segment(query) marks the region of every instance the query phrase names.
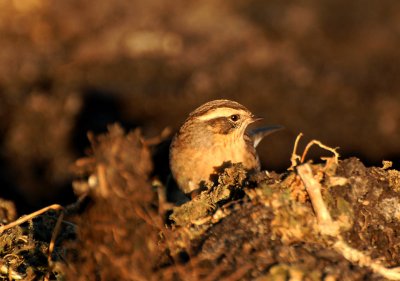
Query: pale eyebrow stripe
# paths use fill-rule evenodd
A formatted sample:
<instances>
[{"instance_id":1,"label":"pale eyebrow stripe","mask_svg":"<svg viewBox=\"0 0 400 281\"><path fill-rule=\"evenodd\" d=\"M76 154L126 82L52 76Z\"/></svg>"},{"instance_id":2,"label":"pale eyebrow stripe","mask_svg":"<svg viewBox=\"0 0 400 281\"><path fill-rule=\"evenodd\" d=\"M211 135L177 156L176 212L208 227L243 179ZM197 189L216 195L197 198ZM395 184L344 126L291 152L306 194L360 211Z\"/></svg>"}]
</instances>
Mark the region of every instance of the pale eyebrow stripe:
<instances>
[{"instance_id":1,"label":"pale eyebrow stripe","mask_svg":"<svg viewBox=\"0 0 400 281\"><path fill-rule=\"evenodd\" d=\"M207 113L196 117L199 120L205 121L220 117L228 117L233 114L241 114L245 113L245 111L236 109L228 108L218 108Z\"/></svg>"}]
</instances>

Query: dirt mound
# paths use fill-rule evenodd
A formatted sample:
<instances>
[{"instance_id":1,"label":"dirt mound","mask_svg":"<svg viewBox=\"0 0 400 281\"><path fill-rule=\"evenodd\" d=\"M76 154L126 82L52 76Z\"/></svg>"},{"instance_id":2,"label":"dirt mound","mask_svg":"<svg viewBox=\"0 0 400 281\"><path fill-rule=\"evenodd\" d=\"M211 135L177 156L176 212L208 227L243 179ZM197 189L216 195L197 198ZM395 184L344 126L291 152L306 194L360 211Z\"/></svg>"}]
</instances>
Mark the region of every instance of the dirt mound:
<instances>
[{"instance_id":1,"label":"dirt mound","mask_svg":"<svg viewBox=\"0 0 400 281\"><path fill-rule=\"evenodd\" d=\"M239 163L224 169L212 189L200 193L197 197L178 206L166 200L166 187L159 181L151 179L152 166L150 141L143 138L139 129L126 134L119 125L113 125L107 134L90 138L92 145L90 156L76 161L75 172L80 179L74 181L74 190L80 199L75 205L63 209L64 220L58 219L57 211L53 210L10 228L3 226L1 237L2 279L16 279L79 280L331 280L382 280L383 276L390 279L400 278L398 272L387 268L398 266L400 262L398 229L400 225L399 193L400 189L400 171L391 169L388 161L382 168L366 167L356 158L342 160L332 157L322 164L298 163L289 171L282 174L264 172L249 178ZM2 220L8 222L14 219L13 206L5 202ZM57 227L56 221L63 222Z\"/></svg>"}]
</instances>

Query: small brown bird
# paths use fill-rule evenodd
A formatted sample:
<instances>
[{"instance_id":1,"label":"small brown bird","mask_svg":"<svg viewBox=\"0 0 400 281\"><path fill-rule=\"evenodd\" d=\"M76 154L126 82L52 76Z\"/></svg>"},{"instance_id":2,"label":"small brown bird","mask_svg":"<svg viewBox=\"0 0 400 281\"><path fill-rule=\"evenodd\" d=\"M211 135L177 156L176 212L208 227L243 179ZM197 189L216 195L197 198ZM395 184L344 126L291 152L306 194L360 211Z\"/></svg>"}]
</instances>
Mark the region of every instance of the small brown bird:
<instances>
[{"instance_id":1,"label":"small brown bird","mask_svg":"<svg viewBox=\"0 0 400 281\"><path fill-rule=\"evenodd\" d=\"M229 100L215 100L206 103L196 109L191 113L175 136L170 147L170 165L172 173L179 187L184 193L188 194L201 189L211 182L211 177L217 173L217 168L227 163L242 163L245 169L251 172L260 171L260 162L255 148L262 139L267 135L282 128L281 126L275 126L260 128L250 132L245 131L249 124L262 119L256 117L244 106L236 102Z\"/></svg>"}]
</instances>

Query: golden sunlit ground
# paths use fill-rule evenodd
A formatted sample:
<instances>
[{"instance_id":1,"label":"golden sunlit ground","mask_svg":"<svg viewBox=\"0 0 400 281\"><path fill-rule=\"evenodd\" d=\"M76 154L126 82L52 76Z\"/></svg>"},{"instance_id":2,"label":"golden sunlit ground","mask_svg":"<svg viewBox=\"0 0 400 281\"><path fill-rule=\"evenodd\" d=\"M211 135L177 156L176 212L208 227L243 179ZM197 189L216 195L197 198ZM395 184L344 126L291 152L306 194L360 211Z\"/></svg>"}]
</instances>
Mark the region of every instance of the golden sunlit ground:
<instances>
[{"instance_id":1,"label":"golden sunlit ground","mask_svg":"<svg viewBox=\"0 0 400 281\"><path fill-rule=\"evenodd\" d=\"M381 280L382 273L366 262L353 260L340 250L342 242L385 267L397 267L400 261L398 242L399 205L400 107L400 4L396 1L311 1L300 3L252 0L248 1L98 1L0 0L0 198L0 220L5 224L48 205L59 204L67 208L57 236L53 231L60 211L52 211L2 233L0 241L0 279L53 280L159 280L283 280L290 277L311 280ZM219 98L236 100L264 119L264 125L281 124L285 130L270 136L258 148L263 167L271 173L252 180L245 179L239 166L226 171L212 193L178 207L176 196L170 189L168 163L168 140L190 112L204 102ZM318 158L331 153L313 147L306 158L322 164L313 167L313 176L322 186L322 196L333 219L340 227L334 238L322 234L304 180L297 170L288 173L295 137L304 132L304 143L315 138L332 147L339 147L340 161L334 168ZM97 140L97 136L108 131L107 126L116 122L124 129L110 129L110 134ZM58 237L49 264L48 249L53 235ZM393 166L381 168L383 160L391 160ZM78 196L87 198L77 203ZM87 134L93 132L90 143Z\"/></svg>"}]
</instances>

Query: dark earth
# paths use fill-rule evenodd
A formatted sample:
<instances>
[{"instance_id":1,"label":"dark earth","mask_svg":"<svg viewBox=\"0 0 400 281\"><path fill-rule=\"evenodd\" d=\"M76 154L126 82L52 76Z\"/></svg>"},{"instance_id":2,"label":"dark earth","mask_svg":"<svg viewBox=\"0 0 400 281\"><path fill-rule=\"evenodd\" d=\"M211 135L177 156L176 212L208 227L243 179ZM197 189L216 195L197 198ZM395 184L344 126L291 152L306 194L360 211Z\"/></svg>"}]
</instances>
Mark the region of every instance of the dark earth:
<instances>
[{"instance_id":1,"label":"dark earth","mask_svg":"<svg viewBox=\"0 0 400 281\"><path fill-rule=\"evenodd\" d=\"M400 82L400 1L306 1L298 3L254 0L246 1L82 1L14 0L0 2L0 221L5 226L18 218L53 204L61 205L7 229L0 228L0 280L383 280L400 278L395 268L400 265L399 221L400 217ZM213 188L190 201L177 192L168 170L168 142L189 112L204 102L218 98L227 98L240 102L257 115L265 117L264 124L281 124L287 129L269 137L261 143L258 151L265 171L250 179L239 163L223 170ZM313 147L303 162L289 171L295 138L301 131L305 136L296 152L301 154L307 142L314 138L331 147L340 147L338 163L329 150ZM310 168L331 218L322 220L300 166Z\"/></svg>"}]
</instances>

